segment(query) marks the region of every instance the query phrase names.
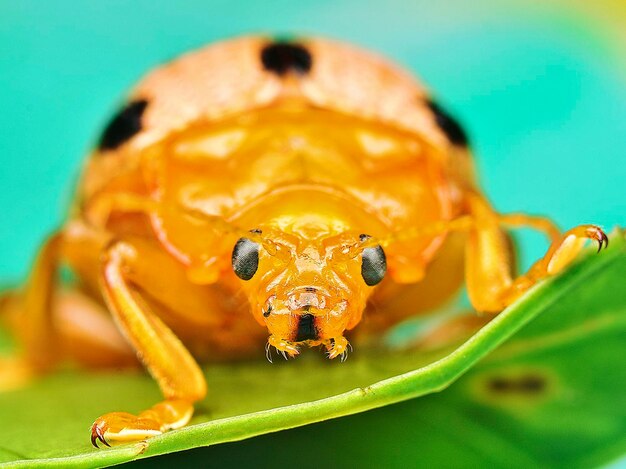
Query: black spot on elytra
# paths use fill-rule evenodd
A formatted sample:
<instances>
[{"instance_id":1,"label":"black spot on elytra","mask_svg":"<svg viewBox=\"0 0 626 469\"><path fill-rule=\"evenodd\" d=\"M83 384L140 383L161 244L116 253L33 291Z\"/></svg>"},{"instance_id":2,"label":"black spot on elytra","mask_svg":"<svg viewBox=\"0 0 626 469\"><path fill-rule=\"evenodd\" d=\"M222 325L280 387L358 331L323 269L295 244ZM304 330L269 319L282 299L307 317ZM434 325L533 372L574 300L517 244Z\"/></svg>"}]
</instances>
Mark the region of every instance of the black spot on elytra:
<instances>
[{"instance_id":1,"label":"black spot on elytra","mask_svg":"<svg viewBox=\"0 0 626 469\"><path fill-rule=\"evenodd\" d=\"M300 44L287 42L276 42L266 45L261 52L261 60L265 70L270 71L282 76L290 72L294 72L300 74L305 74L309 72L312 66L312 57L308 50Z\"/></svg>"},{"instance_id":2,"label":"black spot on elytra","mask_svg":"<svg viewBox=\"0 0 626 469\"><path fill-rule=\"evenodd\" d=\"M129 103L115 115L105 128L98 145L100 150L114 150L138 133L142 128L141 118L148 104L147 100L137 100Z\"/></svg>"},{"instance_id":3,"label":"black spot on elytra","mask_svg":"<svg viewBox=\"0 0 626 469\"><path fill-rule=\"evenodd\" d=\"M448 113L438 104L432 100L428 100L426 103L433 113L437 124L451 142L452 143L459 146L467 146L469 142L467 135L457 120Z\"/></svg>"},{"instance_id":4,"label":"black spot on elytra","mask_svg":"<svg viewBox=\"0 0 626 469\"><path fill-rule=\"evenodd\" d=\"M493 377L487 382L487 386L490 391L494 393L503 395L506 394L511 395L515 394L528 395L532 395L540 393L546 389L547 385L545 378L539 375L531 374L515 377Z\"/></svg>"}]
</instances>

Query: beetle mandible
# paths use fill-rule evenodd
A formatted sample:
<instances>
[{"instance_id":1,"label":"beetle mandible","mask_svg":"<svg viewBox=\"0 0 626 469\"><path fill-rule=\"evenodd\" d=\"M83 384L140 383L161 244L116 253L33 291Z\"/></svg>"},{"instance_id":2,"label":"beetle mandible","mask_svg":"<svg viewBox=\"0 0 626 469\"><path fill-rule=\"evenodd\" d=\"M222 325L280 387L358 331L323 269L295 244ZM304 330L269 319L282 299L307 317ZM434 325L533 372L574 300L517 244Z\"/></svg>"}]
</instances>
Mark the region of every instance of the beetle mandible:
<instances>
[{"instance_id":1,"label":"beetle mandible","mask_svg":"<svg viewBox=\"0 0 626 469\"><path fill-rule=\"evenodd\" d=\"M142 80L107 126L96 148L87 160L68 222L43 245L23 293L12 295L15 328L26 350L22 365L39 373L66 355L91 366L109 366L140 359L159 385L165 400L137 415L115 412L99 417L92 426L92 443L138 440L186 425L193 413L195 403L206 395L206 384L196 359L247 356L262 352L263 343L290 358L298 355L303 347L321 346L331 358L345 358L349 345L345 335L367 317L355 333L377 334L408 316L439 304L455 292L464 276L471 304L480 312L498 313L542 278L558 273L574 259L587 239L608 245L606 234L596 225L582 225L561 233L548 218L495 212L477 186L467 136L458 124L411 75L373 54L339 42L320 39L277 41L264 37L244 37L209 46L164 65ZM521 276L513 276L509 238L504 227L527 226L544 232L552 242L546 254ZM62 289L56 274L62 265L71 267L76 281Z\"/></svg>"}]
</instances>

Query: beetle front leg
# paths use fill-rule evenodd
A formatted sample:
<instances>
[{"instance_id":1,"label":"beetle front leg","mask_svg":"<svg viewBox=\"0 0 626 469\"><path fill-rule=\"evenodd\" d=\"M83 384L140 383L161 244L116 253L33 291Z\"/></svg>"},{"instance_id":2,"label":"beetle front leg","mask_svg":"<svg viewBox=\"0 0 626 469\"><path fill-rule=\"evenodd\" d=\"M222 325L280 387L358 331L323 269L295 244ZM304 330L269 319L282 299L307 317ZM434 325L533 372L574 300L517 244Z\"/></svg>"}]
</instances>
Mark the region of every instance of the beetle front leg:
<instances>
[{"instance_id":1,"label":"beetle front leg","mask_svg":"<svg viewBox=\"0 0 626 469\"><path fill-rule=\"evenodd\" d=\"M500 311L512 303L526 291L540 280L561 271L574 260L588 240L597 241L600 249L609 242L606 234L596 225L582 225L569 230L561 235L557 235L551 223L538 218L515 215L509 217L496 214L485 200L477 196L470 196L469 201L471 211L474 218L474 228L470 230L466 250L466 280L469 298L472 304L478 311L495 313ZM552 242L546 254L531 267L528 272L516 278L512 277L512 263L509 244L504 233L500 228L500 224L528 224L543 230L550 236Z\"/></svg>"},{"instance_id":2,"label":"beetle front leg","mask_svg":"<svg viewBox=\"0 0 626 469\"><path fill-rule=\"evenodd\" d=\"M128 242L118 241L109 246L104 253L101 270L101 278L104 297L118 325L132 344L141 360L156 380L165 398L164 401L137 415L118 412L110 413L98 418L92 427L92 441L96 446L98 440L108 445L108 441L129 441L140 440L167 430L184 426L193 415L193 403L203 398L206 394L206 383L199 367L186 348L168 327L147 307L146 303L138 300L138 291L131 286L126 274L139 260L140 254L137 248Z\"/></svg>"},{"instance_id":3,"label":"beetle front leg","mask_svg":"<svg viewBox=\"0 0 626 469\"><path fill-rule=\"evenodd\" d=\"M340 356L342 363L347 358L347 354L348 350L351 346L346 338L342 336L338 336L340 337L333 338L328 341L326 345L327 350L329 359L333 359Z\"/></svg>"}]
</instances>

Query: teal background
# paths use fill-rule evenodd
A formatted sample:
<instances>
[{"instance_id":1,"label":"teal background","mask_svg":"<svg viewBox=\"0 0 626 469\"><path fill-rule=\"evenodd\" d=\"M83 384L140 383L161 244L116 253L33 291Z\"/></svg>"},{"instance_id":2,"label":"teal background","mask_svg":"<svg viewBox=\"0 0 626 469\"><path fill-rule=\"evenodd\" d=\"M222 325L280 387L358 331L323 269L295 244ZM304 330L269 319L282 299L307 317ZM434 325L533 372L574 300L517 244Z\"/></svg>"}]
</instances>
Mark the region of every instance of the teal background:
<instances>
[{"instance_id":1,"label":"teal background","mask_svg":"<svg viewBox=\"0 0 626 469\"><path fill-rule=\"evenodd\" d=\"M0 0L0 283L14 283L22 280L38 244L62 221L82 159L127 88L146 71L184 51L220 39L249 32L318 34L350 41L381 52L418 74L449 109L462 120L471 135L483 186L498 210L549 214L564 227L593 222L608 228L626 221L626 43L619 30L626 21L624 2L597 2L595 7L582 8L583 1L544 2L480 0L439 2L397 0L364 2L353 0L331 1L120 1ZM410 408L410 403L392 407L388 424L383 411L373 412L374 420L359 416L226 446L196 453L200 459L219 455L223 462L273 460L280 445L302 445L306 454L313 439L323 446L325 438L344 438L349 455L360 445L349 438L349 425L377 424L372 433L392 431L394 413ZM368 457L399 465L416 429L394 430L384 445L368 444ZM546 248L541 236L524 232L522 238L525 266ZM333 467L326 457L320 463Z\"/></svg>"},{"instance_id":2,"label":"teal background","mask_svg":"<svg viewBox=\"0 0 626 469\"><path fill-rule=\"evenodd\" d=\"M184 51L220 39L251 32L289 32L325 35L350 41L384 53L420 75L440 99L462 120L472 137L484 189L499 210L551 214L563 227L592 222L608 227L624 222L626 203L626 117L626 46L610 33L626 20L626 7L617 2L598 2L595 10L616 21L617 27L569 2L569 7L528 2L487 0L435 2L399 0L381 1L198 1L120 1L0 0L0 211L0 282L16 282L24 277L38 243L62 221L82 159L127 88L146 71ZM524 235L525 265L546 247L540 235Z\"/></svg>"}]
</instances>

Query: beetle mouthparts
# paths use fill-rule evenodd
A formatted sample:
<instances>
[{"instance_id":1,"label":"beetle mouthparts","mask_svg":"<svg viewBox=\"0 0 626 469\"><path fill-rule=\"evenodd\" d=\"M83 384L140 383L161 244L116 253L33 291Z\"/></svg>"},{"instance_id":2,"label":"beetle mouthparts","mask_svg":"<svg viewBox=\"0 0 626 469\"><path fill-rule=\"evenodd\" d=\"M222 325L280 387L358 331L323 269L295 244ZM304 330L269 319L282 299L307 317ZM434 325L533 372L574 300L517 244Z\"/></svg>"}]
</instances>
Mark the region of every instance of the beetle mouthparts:
<instances>
[{"instance_id":1,"label":"beetle mouthparts","mask_svg":"<svg viewBox=\"0 0 626 469\"><path fill-rule=\"evenodd\" d=\"M302 315L298 319L298 327L296 336L295 341L300 342L310 340L317 340L319 336L317 329L315 325L315 317L311 314L307 313Z\"/></svg>"}]
</instances>

